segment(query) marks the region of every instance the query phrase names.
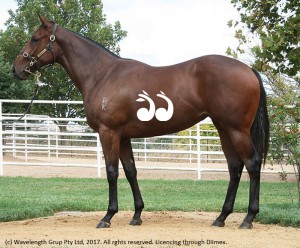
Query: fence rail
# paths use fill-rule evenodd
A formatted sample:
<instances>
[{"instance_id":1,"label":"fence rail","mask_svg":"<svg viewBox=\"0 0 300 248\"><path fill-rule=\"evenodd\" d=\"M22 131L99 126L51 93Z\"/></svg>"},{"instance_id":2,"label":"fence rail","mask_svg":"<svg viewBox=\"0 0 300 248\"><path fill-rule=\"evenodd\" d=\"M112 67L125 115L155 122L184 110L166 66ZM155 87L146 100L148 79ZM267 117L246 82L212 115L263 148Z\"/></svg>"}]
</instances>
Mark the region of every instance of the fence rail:
<instances>
[{"instance_id":1,"label":"fence rail","mask_svg":"<svg viewBox=\"0 0 300 248\"><path fill-rule=\"evenodd\" d=\"M43 115L26 115L22 120L17 121L21 113L13 113L7 114L3 113L3 105L8 104L22 104L31 102L26 100L0 100L0 175L3 175L3 165L29 165L72 166L86 166L98 168L98 176L101 177L101 170L104 166L102 150L98 135L87 126L85 118L54 118ZM198 178L201 178L201 162L224 162L225 160L221 147L219 138L217 132L214 128L210 119L206 119L195 126L182 132L175 134L149 138L139 139L132 139L132 143L135 159L143 161L154 161L161 162L163 166L149 167L143 168L160 169L193 170L198 173ZM48 101L36 100L33 104L53 104L82 105L82 101ZM162 162L173 162L175 166L169 167L164 167Z\"/></svg>"}]
</instances>

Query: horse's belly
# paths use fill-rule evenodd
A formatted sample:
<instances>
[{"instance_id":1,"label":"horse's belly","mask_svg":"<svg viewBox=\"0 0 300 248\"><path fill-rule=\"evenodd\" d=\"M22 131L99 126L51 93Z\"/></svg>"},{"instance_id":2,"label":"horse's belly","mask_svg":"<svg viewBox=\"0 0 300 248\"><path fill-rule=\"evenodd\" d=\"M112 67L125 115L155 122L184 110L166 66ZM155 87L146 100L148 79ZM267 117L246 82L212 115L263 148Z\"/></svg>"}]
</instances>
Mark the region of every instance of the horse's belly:
<instances>
[{"instance_id":1,"label":"horse's belly","mask_svg":"<svg viewBox=\"0 0 300 248\"><path fill-rule=\"evenodd\" d=\"M184 112L186 113L177 114L173 116L170 120L166 121L160 121L155 118L149 121L135 121L123 127L125 128L122 131L122 137L133 138L150 137L176 133L182 130L184 130L194 125L207 117L206 113L190 113Z\"/></svg>"}]
</instances>

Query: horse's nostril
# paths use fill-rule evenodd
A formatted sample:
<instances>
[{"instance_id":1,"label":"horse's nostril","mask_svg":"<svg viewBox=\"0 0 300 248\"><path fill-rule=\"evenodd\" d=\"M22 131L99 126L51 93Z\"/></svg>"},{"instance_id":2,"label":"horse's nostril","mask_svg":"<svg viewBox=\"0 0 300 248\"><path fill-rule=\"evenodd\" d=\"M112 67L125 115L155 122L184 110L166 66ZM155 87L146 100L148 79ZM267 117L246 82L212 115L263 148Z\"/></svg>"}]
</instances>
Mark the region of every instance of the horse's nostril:
<instances>
[{"instance_id":1,"label":"horse's nostril","mask_svg":"<svg viewBox=\"0 0 300 248\"><path fill-rule=\"evenodd\" d=\"M18 76L17 74L14 64L12 67L12 71L14 78L20 80L19 74Z\"/></svg>"}]
</instances>

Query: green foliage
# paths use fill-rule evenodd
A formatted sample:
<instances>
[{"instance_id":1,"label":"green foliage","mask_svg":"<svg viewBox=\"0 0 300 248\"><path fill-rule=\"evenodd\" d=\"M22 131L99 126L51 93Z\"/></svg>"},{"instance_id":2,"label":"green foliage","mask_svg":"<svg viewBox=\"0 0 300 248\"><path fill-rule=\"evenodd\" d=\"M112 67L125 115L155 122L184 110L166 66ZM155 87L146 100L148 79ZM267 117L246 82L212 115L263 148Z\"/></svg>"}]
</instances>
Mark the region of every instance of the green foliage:
<instances>
[{"instance_id":1,"label":"green foliage","mask_svg":"<svg viewBox=\"0 0 300 248\"><path fill-rule=\"evenodd\" d=\"M14 79L13 76L11 68L11 64L6 61L4 53L1 49L1 44L0 46L0 69L1 67L0 74L0 99L26 99L28 96L28 92L32 93L33 91L32 82L29 80L25 82L22 82ZM2 105L3 109L2 108L3 113L18 112L22 112L26 110L27 105L10 105L4 104Z\"/></svg>"},{"instance_id":2,"label":"green foliage","mask_svg":"<svg viewBox=\"0 0 300 248\"><path fill-rule=\"evenodd\" d=\"M56 178L55 178L0 177L0 221L6 221L19 220L52 215L58 211L106 211L108 202L108 188L107 181L103 179ZM225 198L228 182L226 181L204 181L182 180L140 180L140 187L145 203L145 211L220 211ZM300 210L299 205L291 205L287 203L287 198L289 194L286 183L283 182L279 183L262 183L261 192L261 211L258 221L265 223L278 223L282 225L300 227ZM133 199L129 183L124 179L120 179L118 183L119 205L120 210L134 210ZM248 207L249 181L242 181L239 188L235 206L235 211L240 212L246 212ZM294 186L290 183L288 183L290 188Z\"/></svg>"},{"instance_id":3,"label":"green foliage","mask_svg":"<svg viewBox=\"0 0 300 248\"><path fill-rule=\"evenodd\" d=\"M201 139L200 142L200 150L203 151L217 151L221 148L219 148L220 144L220 140L218 139L210 139L210 137L219 137L219 135L214 125L212 124L202 124L200 127L200 135L203 137L208 137L208 139ZM196 150L197 148L197 138L196 140L197 132L197 126L195 125L189 129L178 132L178 136L184 136L181 138L176 139L176 143L182 144L193 145L193 149ZM195 139L186 138L185 136L195 136ZM187 145L185 149L190 149Z\"/></svg>"},{"instance_id":4,"label":"green foliage","mask_svg":"<svg viewBox=\"0 0 300 248\"><path fill-rule=\"evenodd\" d=\"M5 62L3 53L0 49L0 69L1 67L0 74L0 98L2 99L7 97L12 99L15 97L14 93L16 89L16 85L15 82L12 77L11 68L7 62Z\"/></svg>"},{"instance_id":5,"label":"green foliage","mask_svg":"<svg viewBox=\"0 0 300 248\"><path fill-rule=\"evenodd\" d=\"M273 123L277 123L272 128L272 148L270 152L270 156L274 159L280 161L286 160L288 164L296 165L300 165L300 142L299 138L300 136L299 123L300 125L299 119L300 113L299 109L299 105L296 107L291 107L283 105L282 108L275 106L270 110L271 119ZM278 103L278 99L272 99L271 102L278 104L284 104L284 102L280 102ZM281 111L284 109L286 111Z\"/></svg>"},{"instance_id":6,"label":"green foliage","mask_svg":"<svg viewBox=\"0 0 300 248\"><path fill-rule=\"evenodd\" d=\"M245 52L245 45L249 45L249 40L254 40L259 44L252 45L251 49L255 56L255 68L261 71L265 71L271 69L282 72L290 76L296 76L300 69L300 63L299 59L300 55L300 47L299 43L300 31L300 14L299 1L295 0L231 0L231 3L236 7L240 14L240 21L234 23L232 20L227 24L231 27L235 28L236 32L235 36L239 41L239 46L235 49L228 49L227 51L229 55L236 56ZM257 42L257 37L260 41Z\"/></svg>"},{"instance_id":7,"label":"green foliage","mask_svg":"<svg viewBox=\"0 0 300 248\"><path fill-rule=\"evenodd\" d=\"M269 98L269 115L271 123L273 123L271 130L271 135L272 139L271 141L270 158L273 160L292 165L295 169L296 178L298 179L299 203L300 201L300 184L299 180L300 176L300 109L300 94L299 87L291 83L287 84L282 77L269 75L272 81L273 94Z\"/></svg>"},{"instance_id":8,"label":"green foliage","mask_svg":"<svg viewBox=\"0 0 300 248\"><path fill-rule=\"evenodd\" d=\"M40 25L40 21L36 13L53 20L64 27L83 35L98 42L116 54L120 52L119 42L126 36L126 32L122 30L119 21L112 24L107 23L105 14L103 12L103 5L101 0L92 0L88 1L80 0L67 0L63 1L59 0L17 0L18 7L15 12L9 11L10 16L6 23L7 28L6 31L0 33L0 49L3 53L3 58L6 63L11 65L17 55L22 49L25 44L30 38L32 34ZM75 87L64 70L59 65L55 65L52 69L43 70L41 81L47 84L40 90L38 98L45 100L81 100L81 96L79 92ZM55 117L76 117L84 115L83 108L76 108L73 106L65 106L59 105L53 106L49 105L40 107L33 106L32 112L49 115ZM32 91L25 89L16 87L13 94L18 95L24 93L24 98L31 98ZM11 97L8 93L5 98Z\"/></svg>"},{"instance_id":9,"label":"green foliage","mask_svg":"<svg viewBox=\"0 0 300 248\"><path fill-rule=\"evenodd\" d=\"M200 134L201 136L205 136L218 137L218 134L216 129L214 125L212 124L202 124L200 130ZM197 136L197 125L194 125L194 126L188 129L178 132L178 136ZM182 141L179 143L183 143L186 144L190 142L189 140L191 140L188 138L183 138L178 140ZM193 141L195 145L197 143L194 139Z\"/></svg>"}]
</instances>

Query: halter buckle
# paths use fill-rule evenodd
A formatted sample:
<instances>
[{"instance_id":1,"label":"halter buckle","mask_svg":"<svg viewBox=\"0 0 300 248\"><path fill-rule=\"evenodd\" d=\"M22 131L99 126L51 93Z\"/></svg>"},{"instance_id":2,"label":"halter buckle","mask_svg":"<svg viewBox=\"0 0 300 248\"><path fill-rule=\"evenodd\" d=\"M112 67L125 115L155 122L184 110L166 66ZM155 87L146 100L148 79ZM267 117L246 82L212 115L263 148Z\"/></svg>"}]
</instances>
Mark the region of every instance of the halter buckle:
<instances>
[{"instance_id":1,"label":"halter buckle","mask_svg":"<svg viewBox=\"0 0 300 248\"><path fill-rule=\"evenodd\" d=\"M30 62L30 67L32 67L36 62L37 64L37 58L33 57L32 58Z\"/></svg>"}]
</instances>

